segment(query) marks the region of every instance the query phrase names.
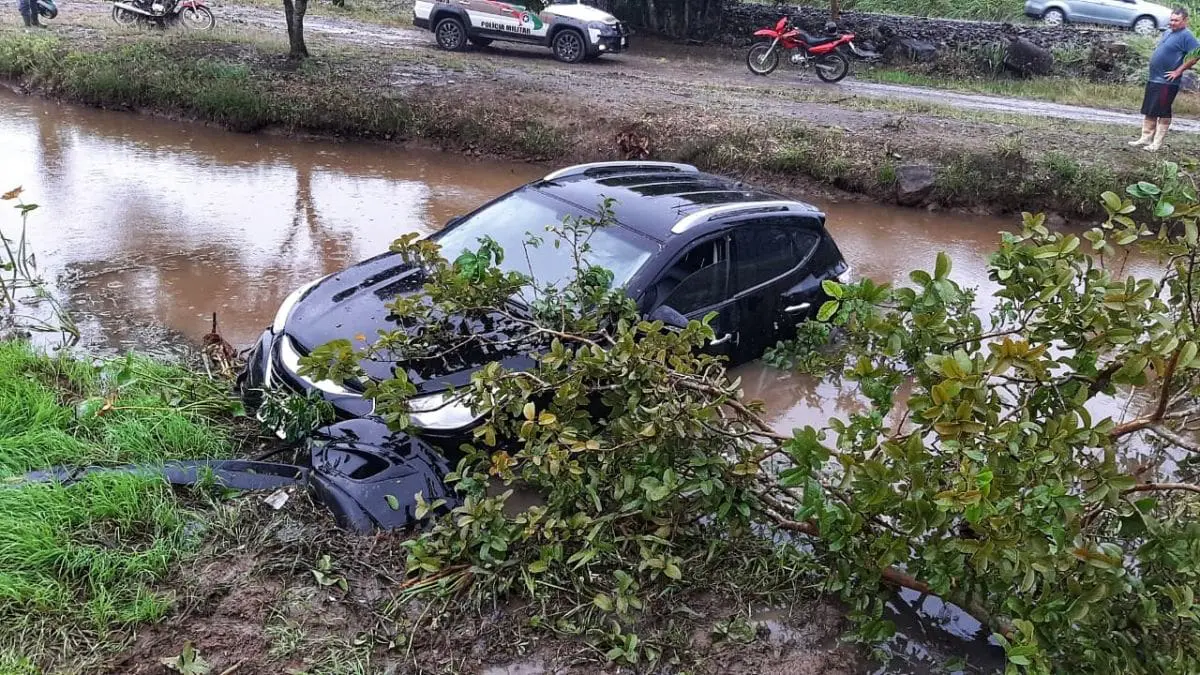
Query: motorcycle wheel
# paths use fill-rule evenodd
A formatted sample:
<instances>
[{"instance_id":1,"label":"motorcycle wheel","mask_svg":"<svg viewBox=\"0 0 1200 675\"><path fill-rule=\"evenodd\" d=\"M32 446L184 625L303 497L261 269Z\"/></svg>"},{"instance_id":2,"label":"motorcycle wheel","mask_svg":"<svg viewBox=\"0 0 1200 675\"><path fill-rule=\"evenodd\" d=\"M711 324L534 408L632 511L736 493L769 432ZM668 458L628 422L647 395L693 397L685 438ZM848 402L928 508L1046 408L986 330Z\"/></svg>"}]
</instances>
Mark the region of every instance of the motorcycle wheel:
<instances>
[{"instance_id":1,"label":"motorcycle wheel","mask_svg":"<svg viewBox=\"0 0 1200 675\"><path fill-rule=\"evenodd\" d=\"M201 31L210 30L215 26L215 19L208 7L198 6L197 7L185 8L181 11L179 17L184 26L189 29Z\"/></svg>"},{"instance_id":2,"label":"motorcycle wheel","mask_svg":"<svg viewBox=\"0 0 1200 675\"><path fill-rule=\"evenodd\" d=\"M779 66L779 50L772 48L774 43L764 43L754 44L747 53L747 66L752 73L765 76L774 71Z\"/></svg>"},{"instance_id":3,"label":"motorcycle wheel","mask_svg":"<svg viewBox=\"0 0 1200 675\"><path fill-rule=\"evenodd\" d=\"M127 27L135 25L138 21L139 15L133 12L127 10L120 7L114 6L112 12L112 18L114 22L121 26Z\"/></svg>"},{"instance_id":4,"label":"motorcycle wheel","mask_svg":"<svg viewBox=\"0 0 1200 675\"><path fill-rule=\"evenodd\" d=\"M846 58L842 55L835 52L831 52L817 59L814 65L818 78L827 83L835 83L845 78L849 71L849 64Z\"/></svg>"}]
</instances>

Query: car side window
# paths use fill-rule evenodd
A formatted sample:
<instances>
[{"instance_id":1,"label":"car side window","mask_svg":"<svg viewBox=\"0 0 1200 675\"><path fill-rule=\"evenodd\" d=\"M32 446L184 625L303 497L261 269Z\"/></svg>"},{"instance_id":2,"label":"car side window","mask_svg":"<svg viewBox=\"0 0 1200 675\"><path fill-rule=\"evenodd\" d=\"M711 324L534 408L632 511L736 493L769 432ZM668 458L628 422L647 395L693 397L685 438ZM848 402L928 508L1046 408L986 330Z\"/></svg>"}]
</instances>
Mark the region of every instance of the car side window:
<instances>
[{"instance_id":1,"label":"car side window","mask_svg":"<svg viewBox=\"0 0 1200 675\"><path fill-rule=\"evenodd\" d=\"M733 233L733 244L735 267L733 295L770 281L788 273L809 256L819 241L819 236L814 232L794 226L766 225L749 224L735 229Z\"/></svg>"},{"instance_id":2,"label":"car side window","mask_svg":"<svg viewBox=\"0 0 1200 675\"><path fill-rule=\"evenodd\" d=\"M727 238L723 236L699 243L664 271L657 285L657 298L666 298L659 304L668 305L683 314L687 315L722 302L728 298L728 281L730 267Z\"/></svg>"}]
</instances>

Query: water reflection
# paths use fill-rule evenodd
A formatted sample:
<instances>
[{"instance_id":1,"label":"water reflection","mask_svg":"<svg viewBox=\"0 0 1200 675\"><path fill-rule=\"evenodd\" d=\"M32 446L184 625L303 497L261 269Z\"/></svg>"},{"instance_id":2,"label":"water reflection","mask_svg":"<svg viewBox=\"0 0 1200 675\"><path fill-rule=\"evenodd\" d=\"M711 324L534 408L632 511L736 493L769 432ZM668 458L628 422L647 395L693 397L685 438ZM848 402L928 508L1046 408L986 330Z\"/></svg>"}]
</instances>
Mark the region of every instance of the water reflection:
<instances>
[{"instance_id":1,"label":"water reflection","mask_svg":"<svg viewBox=\"0 0 1200 675\"><path fill-rule=\"evenodd\" d=\"M293 287L384 250L395 237L408 231L430 232L446 219L545 172L531 165L474 161L431 152L363 144L344 144L239 135L199 126L66 106L0 93L0 186L24 185L27 197L42 204L30 224L42 269L52 278L62 274L76 306L115 306L195 339L208 331L210 312L219 312L223 332L237 344L251 341L281 301Z\"/></svg>"}]
</instances>

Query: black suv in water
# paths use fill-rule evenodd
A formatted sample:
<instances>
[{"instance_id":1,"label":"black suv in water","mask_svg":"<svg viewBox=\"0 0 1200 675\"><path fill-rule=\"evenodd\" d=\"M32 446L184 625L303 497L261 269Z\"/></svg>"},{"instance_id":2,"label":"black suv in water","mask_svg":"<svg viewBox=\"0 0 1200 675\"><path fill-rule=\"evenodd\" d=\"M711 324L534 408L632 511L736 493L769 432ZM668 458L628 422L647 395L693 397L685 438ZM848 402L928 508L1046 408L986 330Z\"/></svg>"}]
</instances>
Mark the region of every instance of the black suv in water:
<instances>
[{"instance_id":1,"label":"black suv in water","mask_svg":"<svg viewBox=\"0 0 1200 675\"><path fill-rule=\"evenodd\" d=\"M478 239L489 235L510 253L520 250L527 234L569 217L594 217L604 198L612 198L616 224L597 230L591 239L591 263L613 271L615 286L623 286L646 315L680 314L691 320L716 312L711 325L717 335L708 348L735 363L755 359L778 340L792 335L797 324L815 313L825 298L821 283L826 279L848 280L849 268L824 226L825 216L815 207L723 177L702 173L690 165L645 161L585 164L562 169L512 191L451 222L432 237L448 259L477 246ZM282 304L272 326L262 334L239 381L245 392L281 386L297 392L319 391L346 418L371 416L374 403L362 397L359 383L315 382L298 374L300 356L331 340L397 328L388 318L387 302L400 295L421 292L422 271L404 263L399 254L385 253L296 289ZM532 365L530 354L468 354L435 369L402 363L362 362L369 378L384 379L401 367L420 392L410 401L413 425L426 435L455 437L479 422L468 407L444 400L448 387L468 384L472 373L490 361L500 361L506 368L518 369ZM552 247L530 249L529 256L507 254L501 267L532 274L542 281L563 278L569 270L567 257Z\"/></svg>"}]
</instances>

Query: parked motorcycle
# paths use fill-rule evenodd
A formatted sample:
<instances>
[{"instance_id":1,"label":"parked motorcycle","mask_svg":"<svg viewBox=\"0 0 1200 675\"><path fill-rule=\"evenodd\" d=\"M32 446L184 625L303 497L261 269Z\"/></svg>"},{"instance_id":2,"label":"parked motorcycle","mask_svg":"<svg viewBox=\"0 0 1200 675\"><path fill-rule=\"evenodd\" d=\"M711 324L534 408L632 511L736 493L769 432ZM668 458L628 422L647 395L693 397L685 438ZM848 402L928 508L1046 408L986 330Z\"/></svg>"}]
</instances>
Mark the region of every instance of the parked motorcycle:
<instances>
[{"instance_id":1,"label":"parked motorcycle","mask_svg":"<svg viewBox=\"0 0 1200 675\"><path fill-rule=\"evenodd\" d=\"M768 38L771 42L761 42L752 46L747 55L747 65L751 72L764 76L774 71L779 65L781 51L793 51L789 59L792 64L804 67L813 67L821 80L830 83L837 83L849 73L849 62L838 50L841 45L848 45L851 50L857 51L853 44L854 33L845 33L829 37L814 36L790 24L790 18L785 16L779 20L773 28L766 28L755 31L754 36Z\"/></svg>"},{"instance_id":2,"label":"parked motorcycle","mask_svg":"<svg viewBox=\"0 0 1200 675\"><path fill-rule=\"evenodd\" d=\"M194 30L211 30L215 25L215 17L202 0L118 0L113 3L112 16L113 21L122 26L130 26L140 23L152 23L164 26L178 21L188 28Z\"/></svg>"}]
</instances>

